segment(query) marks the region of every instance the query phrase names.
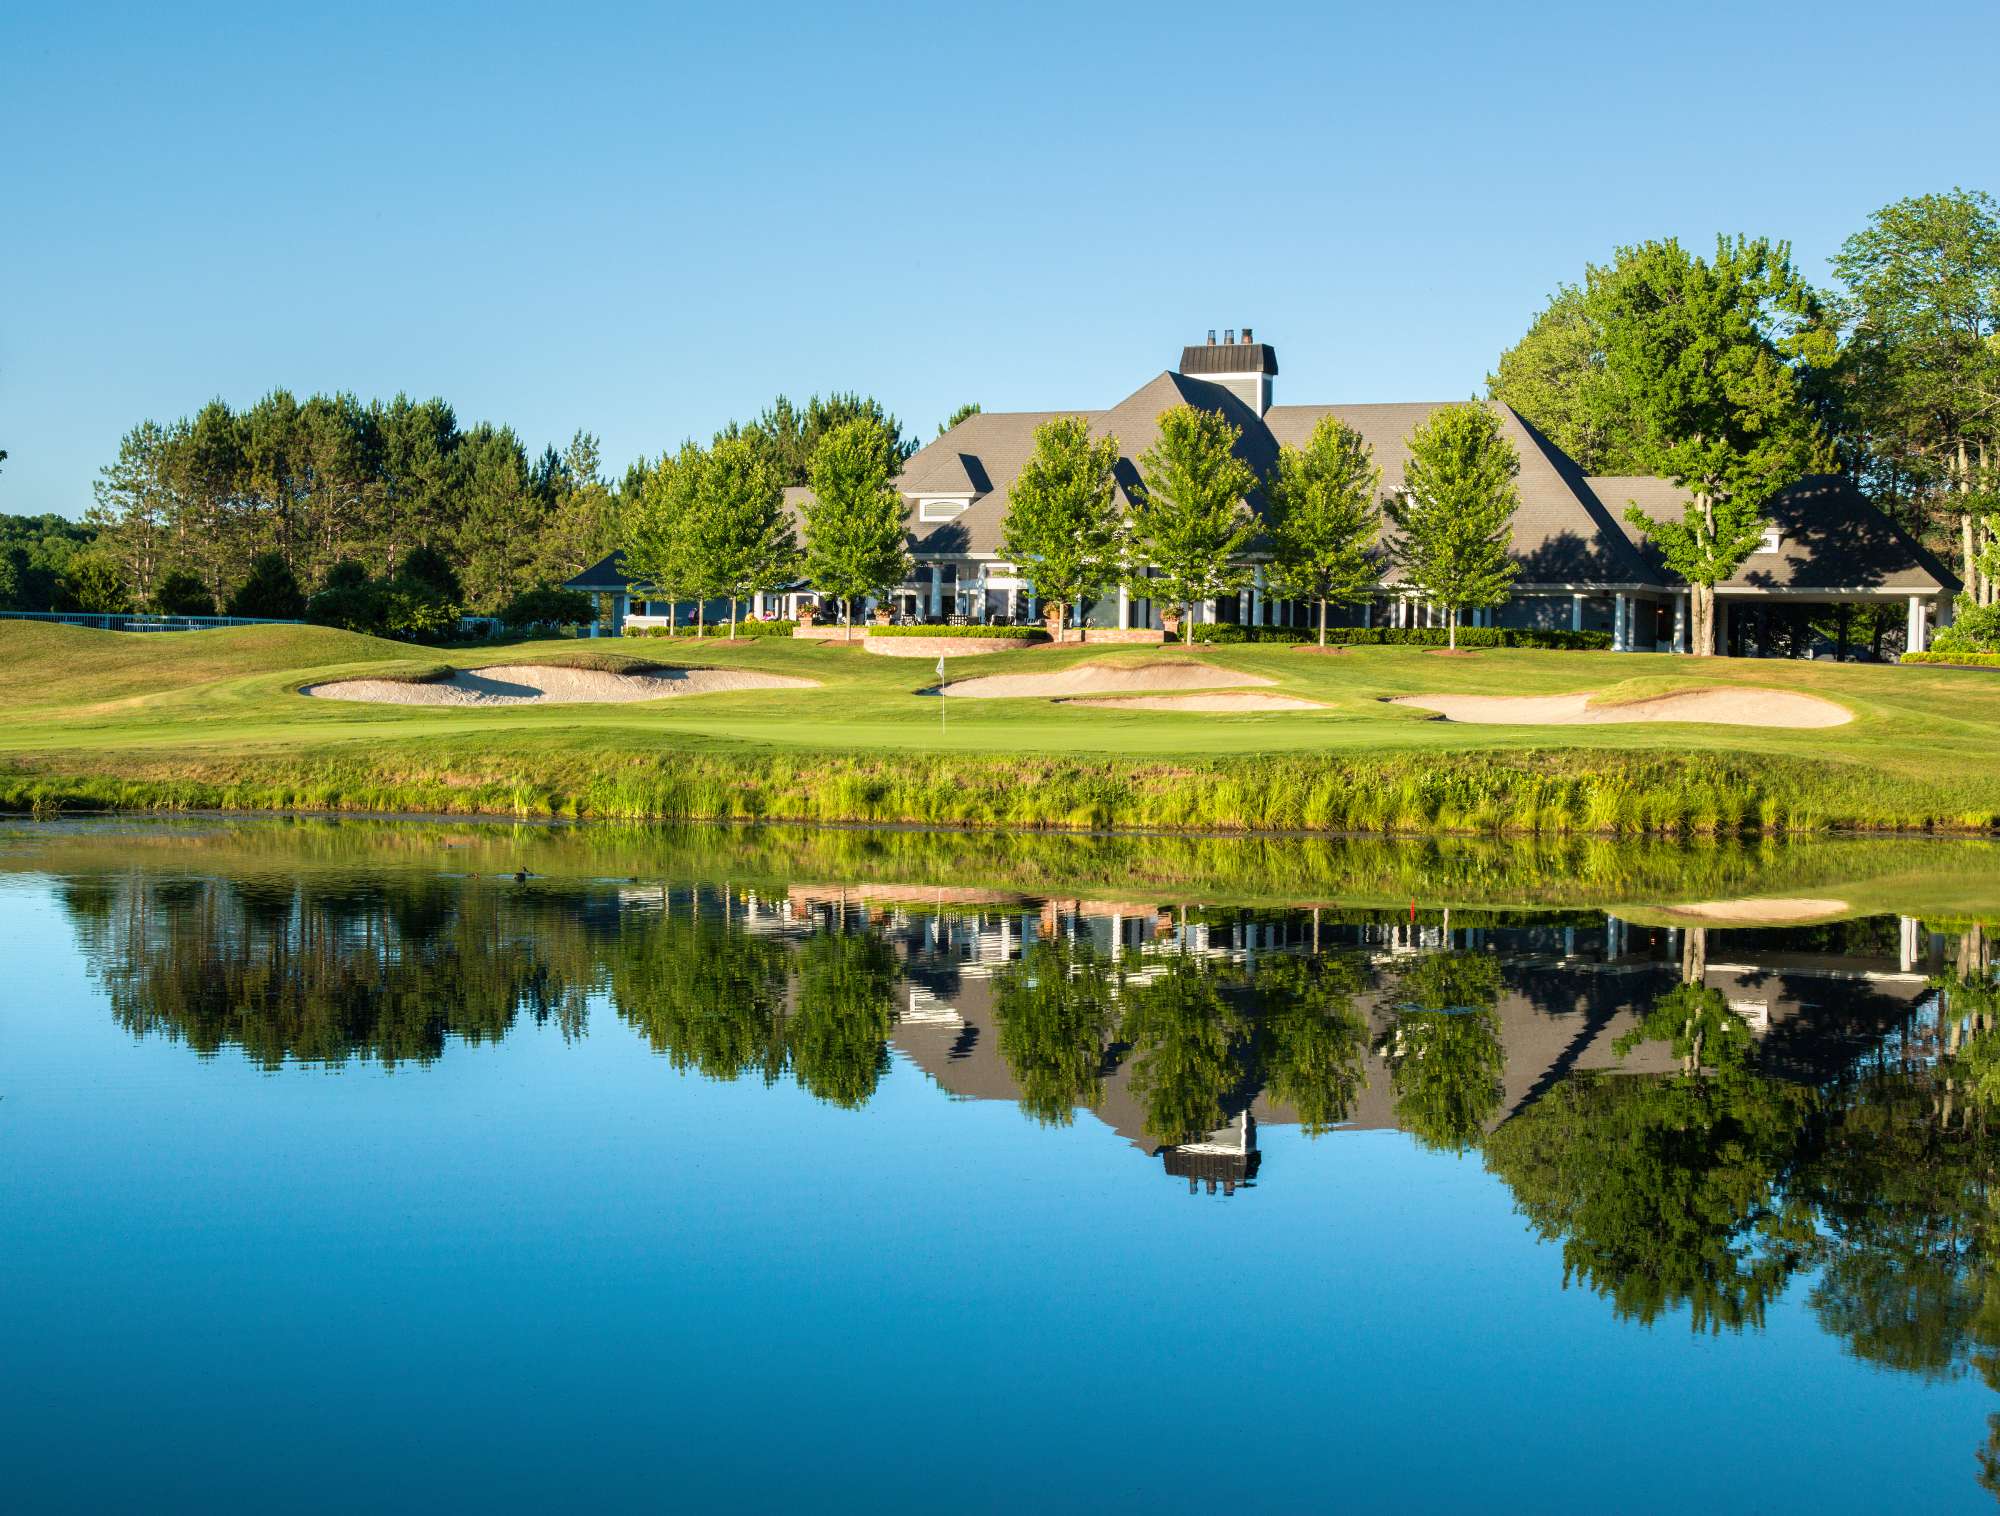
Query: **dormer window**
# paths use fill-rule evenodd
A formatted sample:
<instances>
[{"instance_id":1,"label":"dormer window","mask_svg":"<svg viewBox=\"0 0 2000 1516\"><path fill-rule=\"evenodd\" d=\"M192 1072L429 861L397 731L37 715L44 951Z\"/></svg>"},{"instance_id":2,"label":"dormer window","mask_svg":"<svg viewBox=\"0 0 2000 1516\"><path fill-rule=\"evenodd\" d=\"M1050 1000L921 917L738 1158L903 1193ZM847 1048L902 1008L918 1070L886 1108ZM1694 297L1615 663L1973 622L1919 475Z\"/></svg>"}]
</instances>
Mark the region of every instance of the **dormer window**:
<instances>
[{"instance_id":1,"label":"dormer window","mask_svg":"<svg viewBox=\"0 0 2000 1516\"><path fill-rule=\"evenodd\" d=\"M967 509L969 502L964 499L922 499L919 504L919 521L930 523L950 522Z\"/></svg>"},{"instance_id":2,"label":"dormer window","mask_svg":"<svg viewBox=\"0 0 2000 1516\"><path fill-rule=\"evenodd\" d=\"M1784 540L1782 528L1776 525L1767 525L1764 529L1763 536L1757 551L1761 554L1774 554L1780 551Z\"/></svg>"}]
</instances>

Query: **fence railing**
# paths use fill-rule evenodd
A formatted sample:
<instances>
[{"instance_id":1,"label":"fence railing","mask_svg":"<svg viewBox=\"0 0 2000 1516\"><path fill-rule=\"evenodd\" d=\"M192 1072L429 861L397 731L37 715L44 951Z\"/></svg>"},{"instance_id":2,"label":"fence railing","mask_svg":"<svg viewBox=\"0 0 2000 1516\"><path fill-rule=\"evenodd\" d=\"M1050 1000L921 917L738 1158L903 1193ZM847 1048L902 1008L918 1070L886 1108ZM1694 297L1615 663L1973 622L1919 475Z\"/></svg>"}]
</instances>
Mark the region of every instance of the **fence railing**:
<instances>
[{"instance_id":1,"label":"fence railing","mask_svg":"<svg viewBox=\"0 0 2000 1516\"><path fill-rule=\"evenodd\" d=\"M260 618L235 617L171 616L140 613L100 613L0 611L0 619L16 619L49 622L120 631L188 631L212 628L255 625L304 625L301 621Z\"/></svg>"}]
</instances>

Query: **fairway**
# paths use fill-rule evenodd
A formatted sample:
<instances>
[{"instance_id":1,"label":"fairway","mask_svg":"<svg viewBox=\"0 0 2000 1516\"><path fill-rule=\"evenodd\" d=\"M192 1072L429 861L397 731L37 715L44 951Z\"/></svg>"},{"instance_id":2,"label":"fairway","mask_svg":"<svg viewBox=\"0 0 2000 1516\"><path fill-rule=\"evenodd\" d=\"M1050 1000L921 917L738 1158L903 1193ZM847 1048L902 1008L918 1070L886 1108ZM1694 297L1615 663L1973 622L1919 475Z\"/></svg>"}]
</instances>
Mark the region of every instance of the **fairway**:
<instances>
[{"instance_id":1,"label":"fairway","mask_svg":"<svg viewBox=\"0 0 2000 1516\"><path fill-rule=\"evenodd\" d=\"M1251 686L1304 707L1184 710L1032 697L938 700L930 665L868 656L857 642L776 639L549 642L457 651L422 648L321 628L272 626L146 635L0 621L0 761L17 802L120 803L648 814L634 786L684 783L693 771L735 793L664 813L1055 824L1272 826L1288 821L1277 812L1227 814L1215 804L1277 774L1341 774L1360 787L1423 773L1614 776L1652 788L1744 785L1748 816L1683 811L1681 826L1763 824L1991 828L2000 808L2000 677L1954 669L1530 650L1485 650L1449 658L1418 647L1355 647L1335 655L1281 646L1041 648L953 660L954 683L996 675L1075 675L1085 663L1116 672L1175 663L1175 688ZM300 689L347 678L421 680L498 663L637 672L662 665L812 680L804 687L733 689L622 704L387 706L308 699ZM1534 726L1460 723L1390 701L1406 695L1590 696L1594 708L1699 690L1776 691L1835 703L1853 719L1813 730L1676 722ZM1447 795L1428 819L1402 810L1379 824L1649 828L1665 822L1626 816L1523 814L1519 795L1496 812L1482 790L1477 820ZM982 773L1001 788L1063 776L1071 790L953 808L948 791ZM1157 801L1168 788L1210 791L1202 804L1136 807L1113 791L1136 784ZM900 814L889 794L917 776L931 799ZM1351 809L1288 818L1293 825L1369 824ZM1089 816L1076 815L1077 783L1096 789Z\"/></svg>"}]
</instances>

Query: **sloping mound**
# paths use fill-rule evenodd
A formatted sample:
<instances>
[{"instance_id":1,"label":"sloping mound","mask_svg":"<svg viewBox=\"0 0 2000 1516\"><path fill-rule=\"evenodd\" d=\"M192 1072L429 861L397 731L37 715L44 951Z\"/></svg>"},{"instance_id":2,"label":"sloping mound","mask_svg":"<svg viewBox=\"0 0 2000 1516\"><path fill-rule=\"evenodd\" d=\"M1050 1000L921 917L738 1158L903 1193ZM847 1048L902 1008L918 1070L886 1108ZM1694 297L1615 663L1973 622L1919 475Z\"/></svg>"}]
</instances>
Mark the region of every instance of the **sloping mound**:
<instances>
[{"instance_id":1,"label":"sloping mound","mask_svg":"<svg viewBox=\"0 0 2000 1516\"><path fill-rule=\"evenodd\" d=\"M1115 664L1083 663L1055 672L990 675L944 684L940 693L952 698L1049 698L1128 693L1160 693L1273 684L1272 679L1181 660Z\"/></svg>"},{"instance_id":2,"label":"sloping mound","mask_svg":"<svg viewBox=\"0 0 2000 1516\"><path fill-rule=\"evenodd\" d=\"M1678 692L1622 703L1594 706L1590 692L1551 696L1432 695L1398 697L1391 703L1437 712L1452 721L1465 723L1558 726L1674 722L1796 729L1826 728L1851 722L1852 712L1832 701L1793 692L1732 687Z\"/></svg>"},{"instance_id":3,"label":"sloping mound","mask_svg":"<svg viewBox=\"0 0 2000 1516\"><path fill-rule=\"evenodd\" d=\"M1108 709L1224 713L1246 713L1319 709L1321 703L1293 696L1250 691L1219 691L1210 693L1071 699L1062 704Z\"/></svg>"},{"instance_id":4,"label":"sloping mound","mask_svg":"<svg viewBox=\"0 0 2000 1516\"><path fill-rule=\"evenodd\" d=\"M658 668L642 673L624 673L550 665L502 665L467 671L455 671L443 678L418 682L377 679L351 679L304 687L300 693L317 698L415 706L502 706L573 703L623 703L737 690L816 687L816 681L747 670Z\"/></svg>"}]
</instances>

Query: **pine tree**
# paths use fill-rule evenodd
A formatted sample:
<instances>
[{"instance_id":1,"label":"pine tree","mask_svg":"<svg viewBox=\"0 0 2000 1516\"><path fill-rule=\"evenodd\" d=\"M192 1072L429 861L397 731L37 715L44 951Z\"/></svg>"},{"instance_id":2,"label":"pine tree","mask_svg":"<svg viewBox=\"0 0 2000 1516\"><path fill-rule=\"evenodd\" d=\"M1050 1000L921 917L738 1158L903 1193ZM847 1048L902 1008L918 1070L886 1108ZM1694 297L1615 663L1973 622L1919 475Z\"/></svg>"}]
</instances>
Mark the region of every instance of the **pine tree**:
<instances>
[{"instance_id":1,"label":"pine tree","mask_svg":"<svg viewBox=\"0 0 2000 1516\"><path fill-rule=\"evenodd\" d=\"M812 499L805 509L805 574L820 591L839 597L850 638L852 627L849 609L852 599L882 590L906 578L912 565L905 543L905 504L891 482L901 462L883 429L868 418L856 418L833 428L822 436L813 452L810 471Z\"/></svg>"},{"instance_id":2,"label":"pine tree","mask_svg":"<svg viewBox=\"0 0 2000 1516\"><path fill-rule=\"evenodd\" d=\"M1380 471L1364 438L1330 414L1317 423L1304 449L1282 447L1272 492L1270 526L1274 560L1274 587L1284 596L1317 601L1319 644L1326 645L1328 603L1352 604L1371 599L1380 573L1375 548L1379 532Z\"/></svg>"},{"instance_id":3,"label":"pine tree","mask_svg":"<svg viewBox=\"0 0 2000 1516\"><path fill-rule=\"evenodd\" d=\"M1504 602L1519 568L1510 554L1512 518L1518 505L1518 459L1493 410L1476 400L1440 408L1412 434L1402 490L1387 500L1386 513L1397 530L1390 549L1406 587L1447 610L1448 646L1454 649L1461 612Z\"/></svg>"},{"instance_id":4,"label":"pine tree","mask_svg":"<svg viewBox=\"0 0 2000 1516\"><path fill-rule=\"evenodd\" d=\"M1250 571L1238 556L1254 536L1256 526L1245 499L1258 482L1252 468L1234 453L1241 431L1216 412L1183 405L1160 415L1158 441L1138 460L1142 480L1132 517L1134 565L1150 565L1154 576L1143 581L1143 591L1180 610L1185 618L1184 641L1192 641L1195 608L1208 599L1241 588Z\"/></svg>"},{"instance_id":5,"label":"pine tree","mask_svg":"<svg viewBox=\"0 0 2000 1516\"><path fill-rule=\"evenodd\" d=\"M1056 635L1060 638L1069 607L1080 598L1095 594L1120 575L1120 520L1113 506L1120 449L1115 438L1093 439L1083 417L1057 417L1036 428L1033 451L1010 491L1000 553L1032 582L1045 607L1054 606Z\"/></svg>"}]
</instances>

